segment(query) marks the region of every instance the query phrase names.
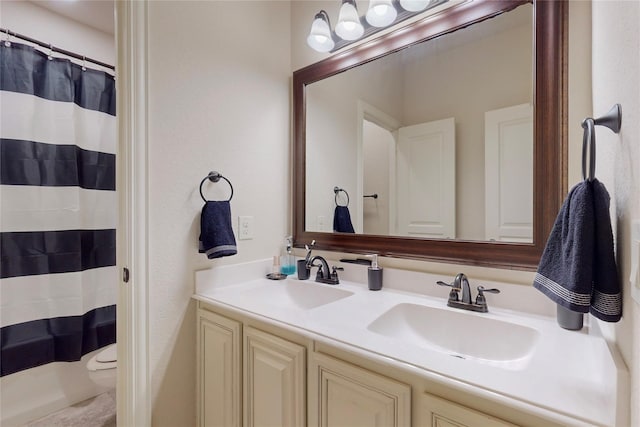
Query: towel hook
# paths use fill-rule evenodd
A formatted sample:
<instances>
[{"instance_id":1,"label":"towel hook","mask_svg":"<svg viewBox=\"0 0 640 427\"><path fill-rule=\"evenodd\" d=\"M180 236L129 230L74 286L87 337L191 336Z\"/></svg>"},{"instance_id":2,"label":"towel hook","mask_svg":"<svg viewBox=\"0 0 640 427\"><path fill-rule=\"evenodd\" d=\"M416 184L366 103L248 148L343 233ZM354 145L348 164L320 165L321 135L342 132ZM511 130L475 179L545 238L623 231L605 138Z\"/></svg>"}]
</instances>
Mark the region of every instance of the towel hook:
<instances>
[{"instance_id":1,"label":"towel hook","mask_svg":"<svg viewBox=\"0 0 640 427\"><path fill-rule=\"evenodd\" d=\"M336 186L333 188L335 194L334 199L336 206L341 206L348 207L349 203L349 196L347 192L343 189ZM340 205L338 202L338 193L340 192L344 192L345 196L346 194L347 201L345 205Z\"/></svg>"},{"instance_id":2,"label":"towel hook","mask_svg":"<svg viewBox=\"0 0 640 427\"><path fill-rule=\"evenodd\" d=\"M232 197L233 197L234 191L233 187L230 181L225 177L218 172L212 171L200 182L200 193L201 197L206 204L207 200L204 196L202 189L204 183L207 179L212 182L217 183L220 179L224 179L229 185L231 190L231 193L227 201L231 201Z\"/></svg>"},{"instance_id":3,"label":"towel hook","mask_svg":"<svg viewBox=\"0 0 640 427\"><path fill-rule=\"evenodd\" d=\"M593 181L595 177L596 159L595 136L595 126L598 125L607 127L615 133L619 133L621 128L621 123L622 117L620 104L615 104L606 114L596 119L590 118L585 118L581 125L584 130L583 135L582 160L582 174L583 180ZM589 157L589 166L587 174L587 153ZM587 151L587 145L589 146Z\"/></svg>"}]
</instances>

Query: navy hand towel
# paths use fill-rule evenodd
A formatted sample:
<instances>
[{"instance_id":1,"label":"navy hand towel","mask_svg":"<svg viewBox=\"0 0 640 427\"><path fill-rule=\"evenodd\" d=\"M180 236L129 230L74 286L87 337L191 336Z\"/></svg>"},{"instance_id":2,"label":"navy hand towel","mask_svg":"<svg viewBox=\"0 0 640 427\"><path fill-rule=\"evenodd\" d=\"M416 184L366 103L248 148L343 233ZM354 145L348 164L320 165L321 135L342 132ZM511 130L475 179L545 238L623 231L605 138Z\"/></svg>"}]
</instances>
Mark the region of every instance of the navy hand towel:
<instances>
[{"instance_id":1,"label":"navy hand towel","mask_svg":"<svg viewBox=\"0 0 640 427\"><path fill-rule=\"evenodd\" d=\"M622 295L615 261L613 235L609 210L610 198L605 186L594 178L593 183L595 226L595 248L593 270L593 289L590 312L596 317L604 321L613 322L619 321L622 315Z\"/></svg>"},{"instance_id":2,"label":"navy hand towel","mask_svg":"<svg viewBox=\"0 0 640 427\"><path fill-rule=\"evenodd\" d=\"M562 206L552 230L541 258L533 285L556 303L572 311L583 313L590 312L600 319L607 321L618 321L621 316L621 298L613 248L613 239L609 214L609 197L603 185L595 179L591 182L584 181L576 185L570 192Z\"/></svg>"},{"instance_id":3,"label":"navy hand towel","mask_svg":"<svg viewBox=\"0 0 640 427\"><path fill-rule=\"evenodd\" d=\"M573 188L564 202L556 219L540 261L533 285L556 303L572 311L584 313L589 311L591 298L594 239L593 229L594 223L593 197L592 186L588 181L583 181Z\"/></svg>"},{"instance_id":4,"label":"navy hand towel","mask_svg":"<svg viewBox=\"0 0 640 427\"><path fill-rule=\"evenodd\" d=\"M203 207L201 215L201 233L199 239L199 252L206 254L209 259L235 255L237 251L236 243L231 224L231 213L229 201L207 201Z\"/></svg>"},{"instance_id":5,"label":"navy hand towel","mask_svg":"<svg viewBox=\"0 0 640 427\"><path fill-rule=\"evenodd\" d=\"M351 220L349 211L347 206L336 206L334 213L333 230L336 232L355 233Z\"/></svg>"}]
</instances>

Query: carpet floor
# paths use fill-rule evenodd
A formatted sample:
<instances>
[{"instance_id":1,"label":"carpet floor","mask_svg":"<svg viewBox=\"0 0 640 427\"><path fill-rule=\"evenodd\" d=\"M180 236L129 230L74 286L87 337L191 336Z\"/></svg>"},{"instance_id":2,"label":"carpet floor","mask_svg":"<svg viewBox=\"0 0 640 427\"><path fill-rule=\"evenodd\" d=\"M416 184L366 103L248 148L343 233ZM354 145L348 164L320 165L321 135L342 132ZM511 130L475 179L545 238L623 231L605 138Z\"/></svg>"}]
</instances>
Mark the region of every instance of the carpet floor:
<instances>
[{"instance_id":1,"label":"carpet floor","mask_svg":"<svg viewBox=\"0 0 640 427\"><path fill-rule=\"evenodd\" d=\"M27 424L25 427L116 427L116 397L115 390L113 390L63 409Z\"/></svg>"}]
</instances>

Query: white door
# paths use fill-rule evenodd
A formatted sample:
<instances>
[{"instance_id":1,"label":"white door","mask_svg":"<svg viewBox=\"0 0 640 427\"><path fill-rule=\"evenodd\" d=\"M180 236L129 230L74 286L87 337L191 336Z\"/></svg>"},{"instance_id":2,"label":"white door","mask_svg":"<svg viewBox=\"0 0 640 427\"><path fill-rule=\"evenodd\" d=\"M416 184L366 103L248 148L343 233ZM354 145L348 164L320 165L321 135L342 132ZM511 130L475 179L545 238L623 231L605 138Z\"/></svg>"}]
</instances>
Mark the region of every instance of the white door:
<instances>
[{"instance_id":1,"label":"white door","mask_svg":"<svg viewBox=\"0 0 640 427\"><path fill-rule=\"evenodd\" d=\"M486 240L518 242L532 242L533 226L533 108L529 103L485 112L485 234Z\"/></svg>"},{"instance_id":2,"label":"white door","mask_svg":"<svg viewBox=\"0 0 640 427\"><path fill-rule=\"evenodd\" d=\"M431 238L455 238L455 122L453 118L449 118L405 127L399 129L397 151L397 207L398 235Z\"/></svg>"},{"instance_id":3,"label":"white door","mask_svg":"<svg viewBox=\"0 0 640 427\"><path fill-rule=\"evenodd\" d=\"M393 134L388 130L368 120L363 120L362 124L363 142L363 196L362 221L364 234L390 235L390 194L392 190L390 186L390 176L395 167L391 162L395 162L395 150L396 146Z\"/></svg>"}]
</instances>

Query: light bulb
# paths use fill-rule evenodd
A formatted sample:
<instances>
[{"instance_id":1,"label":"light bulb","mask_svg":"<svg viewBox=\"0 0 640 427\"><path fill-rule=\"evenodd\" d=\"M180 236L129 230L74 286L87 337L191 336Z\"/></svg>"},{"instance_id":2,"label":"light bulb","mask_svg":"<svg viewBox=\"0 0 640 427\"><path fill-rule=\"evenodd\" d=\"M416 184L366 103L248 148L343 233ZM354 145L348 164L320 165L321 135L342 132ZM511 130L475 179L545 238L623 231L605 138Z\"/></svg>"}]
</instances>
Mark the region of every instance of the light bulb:
<instances>
[{"instance_id":1,"label":"light bulb","mask_svg":"<svg viewBox=\"0 0 640 427\"><path fill-rule=\"evenodd\" d=\"M384 27L392 24L395 20L397 15L397 11L390 0L371 0L366 16L366 19L369 24L375 27Z\"/></svg>"},{"instance_id":2,"label":"light bulb","mask_svg":"<svg viewBox=\"0 0 640 427\"><path fill-rule=\"evenodd\" d=\"M328 52L332 50L335 45L331 35L331 31L329 26L328 17L324 11L322 11L315 15L309 36L307 38L307 43L310 47L319 52Z\"/></svg>"},{"instance_id":3,"label":"light bulb","mask_svg":"<svg viewBox=\"0 0 640 427\"><path fill-rule=\"evenodd\" d=\"M412 12L418 12L424 10L431 2L431 0L400 0L401 7L407 11Z\"/></svg>"},{"instance_id":4,"label":"light bulb","mask_svg":"<svg viewBox=\"0 0 640 427\"><path fill-rule=\"evenodd\" d=\"M335 31L338 36L345 40L355 40L361 37L364 32L364 28L360 22L360 19L354 2L350 0L345 0L342 5L339 14L338 22L336 25Z\"/></svg>"}]
</instances>

